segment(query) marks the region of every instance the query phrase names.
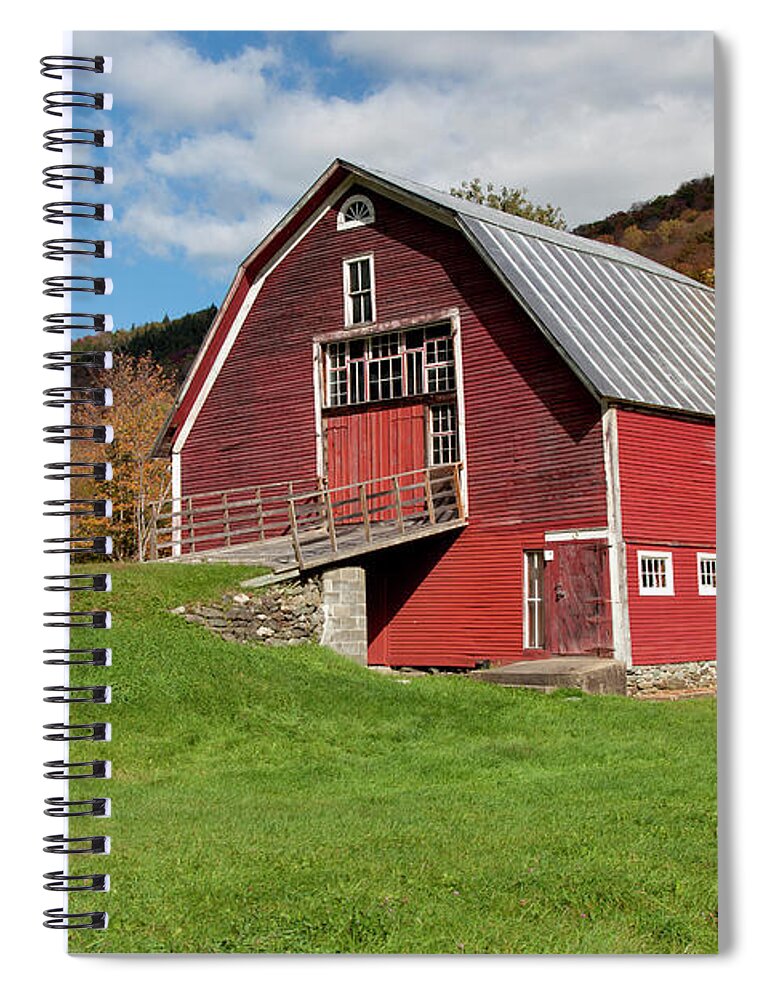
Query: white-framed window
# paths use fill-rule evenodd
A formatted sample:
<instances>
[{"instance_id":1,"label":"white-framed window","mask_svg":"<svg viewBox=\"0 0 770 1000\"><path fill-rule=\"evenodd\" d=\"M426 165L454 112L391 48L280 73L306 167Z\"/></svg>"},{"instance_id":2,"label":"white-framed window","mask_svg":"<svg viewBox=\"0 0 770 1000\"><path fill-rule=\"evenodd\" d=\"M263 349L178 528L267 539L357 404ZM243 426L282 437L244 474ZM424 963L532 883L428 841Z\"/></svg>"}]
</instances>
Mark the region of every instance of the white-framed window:
<instances>
[{"instance_id":1,"label":"white-framed window","mask_svg":"<svg viewBox=\"0 0 770 1000\"><path fill-rule=\"evenodd\" d=\"M370 199L365 195L355 194L345 200L340 209L337 216L337 229L342 230L355 228L373 223L375 219L374 207Z\"/></svg>"},{"instance_id":2,"label":"white-framed window","mask_svg":"<svg viewBox=\"0 0 770 1000\"><path fill-rule=\"evenodd\" d=\"M457 462L459 453L457 419L456 407L454 403L437 404L430 407L430 421L429 462L431 466L443 466Z\"/></svg>"},{"instance_id":3,"label":"white-framed window","mask_svg":"<svg viewBox=\"0 0 770 1000\"><path fill-rule=\"evenodd\" d=\"M545 565L544 552L540 550L524 551L524 593L525 597L524 618L524 648L535 649L541 649L545 648L544 591L544 575Z\"/></svg>"},{"instance_id":4,"label":"white-framed window","mask_svg":"<svg viewBox=\"0 0 770 1000\"><path fill-rule=\"evenodd\" d=\"M699 595L717 595L717 560L716 553L697 552L697 559L698 581L698 591Z\"/></svg>"},{"instance_id":5,"label":"white-framed window","mask_svg":"<svg viewBox=\"0 0 770 1000\"><path fill-rule=\"evenodd\" d=\"M373 254L344 261L343 266L343 274L345 309L345 325L349 326L374 322L375 316L374 263Z\"/></svg>"},{"instance_id":6,"label":"white-framed window","mask_svg":"<svg viewBox=\"0 0 770 1000\"><path fill-rule=\"evenodd\" d=\"M653 595L662 596L674 594L673 558L671 551L638 551L638 568L639 590L640 595Z\"/></svg>"},{"instance_id":7,"label":"white-framed window","mask_svg":"<svg viewBox=\"0 0 770 1000\"><path fill-rule=\"evenodd\" d=\"M323 347L326 377L325 405L331 407L430 394L453 393L456 386L454 348L451 322L443 321L435 324L331 343Z\"/></svg>"}]
</instances>

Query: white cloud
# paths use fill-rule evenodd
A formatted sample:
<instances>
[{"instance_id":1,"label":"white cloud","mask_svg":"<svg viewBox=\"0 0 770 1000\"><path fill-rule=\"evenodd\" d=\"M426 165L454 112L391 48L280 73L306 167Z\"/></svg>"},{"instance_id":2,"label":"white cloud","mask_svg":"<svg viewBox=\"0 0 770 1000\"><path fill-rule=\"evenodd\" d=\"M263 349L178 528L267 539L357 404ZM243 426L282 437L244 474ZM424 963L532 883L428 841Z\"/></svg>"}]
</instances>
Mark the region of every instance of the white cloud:
<instances>
[{"instance_id":1,"label":"white cloud","mask_svg":"<svg viewBox=\"0 0 770 1000\"><path fill-rule=\"evenodd\" d=\"M177 36L160 33L138 32L117 32L111 33L77 34L81 51L102 50L107 43L113 62L113 73L110 79L118 101L141 117L141 124L146 129L158 128L179 130L235 123L253 116L255 110L261 106L267 94L267 85L263 72L280 64L281 55L274 47L259 49L247 46L236 56L216 61L202 57L192 46Z\"/></svg>"},{"instance_id":2,"label":"white cloud","mask_svg":"<svg viewBox=\"0 0 770 1000\"><path fill-rule=\"evenodd\" d=\"M272 204L255 206L238 220L225 219L193 210L165 210L148 200L132 204L122 216L117 233L132 236L145 252L157 256L168 256L174 251L180 251L192 262L204 267L217 276L222 277L233 272L236 264L246 257L255 242L254 233L266 233L280 218L282 207Z\"/></svg>"},{"instance_id":3,"label":"white cloud","mask_svg":"<svg viewBox=\"0 0 770 1000\"><path fill-rule=\"evenodd\" d=\"M559 204L572 225L630 206L633 201L671 190L682 181L713 169L711 36L707 33L416 33L342 33L330 37L331 58L367 79L359 97L329 95L312 82L320 76L293 66L292 85L280 84L274 70L284 67L278 34L267 47L245 46L238 55L215 61L201 57L186 41L175 36L119 33L111 50L116 59L115 96L130 113L129 155L137 161L129 169L123 225L151 254L177 250L201 266L233 266L336 156L362 162L445 189L475 175L499 184L525 185L534 199Z\"/></svg>"}]
</instances>

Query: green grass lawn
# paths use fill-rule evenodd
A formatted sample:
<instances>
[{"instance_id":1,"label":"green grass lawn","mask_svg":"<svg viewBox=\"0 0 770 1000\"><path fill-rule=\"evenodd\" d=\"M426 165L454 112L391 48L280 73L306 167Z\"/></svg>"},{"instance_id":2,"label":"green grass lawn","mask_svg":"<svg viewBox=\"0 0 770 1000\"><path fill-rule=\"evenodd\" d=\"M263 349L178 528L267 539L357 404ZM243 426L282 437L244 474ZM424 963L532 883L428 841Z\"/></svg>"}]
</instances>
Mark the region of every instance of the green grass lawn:
<instances>
[{"instance_id":1,"label":"green grass lawn","mask_svg":"<svg viewBox=\"0 0 770 1000\"><path fill-rule=\"evenodd\" d=\"M80 604L114 611L112 668L73 671L73 684L110 680L114 704L76 713L77 721L108 719L113 725L111 782L73 782L74 797L109 793L113 818L72 822L73 836L105 830L113 837L110 857L73 859L72 872L110 871L110 895L71 897L70 910L94 908L104 900L111 919L108 931L71 933L70 950L123 952L702 953L717 949L715 701L654 703L560 692L551 696L435 675L400 684L315 646L278 649L228 643L168 612L171 607L233 589L245 575L242 566L113 566L114 594ZM99 756L98 745L83 744L78 758Z\"/></svg>"}]
</instances>

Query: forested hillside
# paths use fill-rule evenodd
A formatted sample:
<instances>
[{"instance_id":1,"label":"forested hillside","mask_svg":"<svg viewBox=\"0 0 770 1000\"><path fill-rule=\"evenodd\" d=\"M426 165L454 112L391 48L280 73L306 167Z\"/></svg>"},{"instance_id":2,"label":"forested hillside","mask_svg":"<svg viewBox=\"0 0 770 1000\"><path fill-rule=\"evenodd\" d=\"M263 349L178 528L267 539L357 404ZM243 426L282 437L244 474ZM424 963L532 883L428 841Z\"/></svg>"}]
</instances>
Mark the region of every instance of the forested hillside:
<instances>
[{"instance_id":1,"label":"forested hillside","mask_svg":"<svg viewBox=\"0 0 770 1000\"><path fill-rule=\"evenodd\" d=\"M714 286L714 176L686 181L672 194L659 196L648 201L634 204L628 211L614 213L602 220L576 227L573 232L578 235L627 248L661 263L709 285Z\"/></svg>"},{"instance_id":2,"label":"forested hillside","mask_svg":"<svg viewBox=\"0 0 770 1000\"><path fill-rule=\"evenodd\" d=\"M212 304L208 308L172 319L166 316L161 321L148 323L108 333L86 336L77 341L78 350L109 350L136 358L150 356L177 385L181 385L194 359L200 345L216 313L216 306Z\"/></svg>"}]
</instances>

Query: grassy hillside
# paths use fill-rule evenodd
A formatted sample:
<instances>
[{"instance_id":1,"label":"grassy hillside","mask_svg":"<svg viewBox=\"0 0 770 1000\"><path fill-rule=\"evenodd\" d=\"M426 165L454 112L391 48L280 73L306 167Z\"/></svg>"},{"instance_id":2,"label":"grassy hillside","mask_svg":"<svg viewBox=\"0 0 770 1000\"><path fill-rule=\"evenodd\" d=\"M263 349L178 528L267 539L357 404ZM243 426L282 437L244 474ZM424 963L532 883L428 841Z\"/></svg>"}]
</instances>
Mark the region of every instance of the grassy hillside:
<instances>
[{"instance_id":1,"label":"grassy hillside","mask_svg":"<svg viewBox=\"0 0 770 1000\"><path fill-rule=\"evenodd\" d=\"M244 577L243 567L163 565L112 566L115 588L103 603L114 611L113 668L76 671L76 684L112 683L112 705L74 713L76 722L104 718L113 723L111 782L78 782L78 798L110 794L113 818L72 822L73 837L103 830L113 837L108 858L72 858L71 872L110 871L109 930L71 934L72 951L130 952L648 953L709 952L716 950L715 703L709 700L654 703L565 692L552 696L476 683L465 678L430 676L401 684L312 645L282 649L232 644L168 612L176 605L220 594ZM73 760L99 756L98 747L74 744ZM76 900L85 910L103 903L93 896Z\"/></svg>"}]
</instances>

